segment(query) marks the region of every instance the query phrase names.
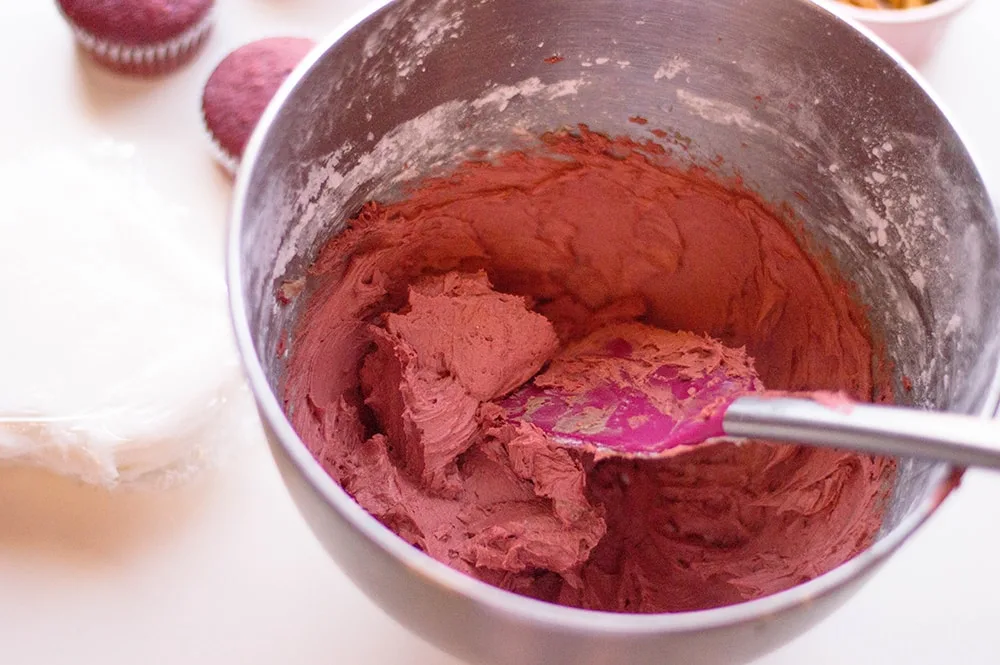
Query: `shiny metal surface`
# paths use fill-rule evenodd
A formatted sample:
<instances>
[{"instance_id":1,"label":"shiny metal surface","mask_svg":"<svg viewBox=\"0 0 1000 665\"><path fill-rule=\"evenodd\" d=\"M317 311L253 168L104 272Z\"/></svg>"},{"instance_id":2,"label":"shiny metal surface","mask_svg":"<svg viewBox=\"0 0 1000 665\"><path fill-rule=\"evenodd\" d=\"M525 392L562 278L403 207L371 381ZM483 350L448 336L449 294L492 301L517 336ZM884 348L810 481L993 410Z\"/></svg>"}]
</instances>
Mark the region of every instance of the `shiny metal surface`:
<instances>
[{"instance_id":1,"label":"shiny metal surface","mask_svg":"<svg viewBox=\"0 0 1000 665\"><path fill-rule=\"evenodd\" d=\"M736 399L727 409L723 422L726 433L734 437L803 443L895 457L907 457L944 462L960 467L979 467L1000 471L1000 424L996 420L960 414L935 412L899 407L861 405L829 406L810 399L784 398L764 398L749 396Z\"/></svg>"},{"instance_id":2,"label":"shiny metal surface","mask_svg":"<svg viewBox=\"0 0 1000 665\"><path fill-rule=\"evenodd\" d=\"M974 163L943 111L912 73L850 27L806 0L550 0L544 3L507 0L416 0L376 5L320 45L280 91L249 144L236 185L229 252L229 284L237 339L279 469L302 512L331 555L363 590L399 621L445 649L474 663L570 664L735 663L747 661L796 636L840 604L936 509L947 486L947 466L903 459L882 535L864 554L807 584L757 601L704 612L646 616L585 612L520 598L465 577L412 549L361 509L313 460L288 424L278 398L284 367L278 345L298 311L274 306L278 284L301 275L317 249L366 199L398 197L402 183L393 178L407 166L412 175L440 171L462 159L468 148L501 149L522 146L541 131L583 122L600 131L649 139L651 127L660 129L675 155L728 176L738 174L764 198L795 216L817 246L855 282L893 361L897 396L920 405L982 415L992 414L997 404L1000 262L997 220Z\"/></svg>"}]
</instances>

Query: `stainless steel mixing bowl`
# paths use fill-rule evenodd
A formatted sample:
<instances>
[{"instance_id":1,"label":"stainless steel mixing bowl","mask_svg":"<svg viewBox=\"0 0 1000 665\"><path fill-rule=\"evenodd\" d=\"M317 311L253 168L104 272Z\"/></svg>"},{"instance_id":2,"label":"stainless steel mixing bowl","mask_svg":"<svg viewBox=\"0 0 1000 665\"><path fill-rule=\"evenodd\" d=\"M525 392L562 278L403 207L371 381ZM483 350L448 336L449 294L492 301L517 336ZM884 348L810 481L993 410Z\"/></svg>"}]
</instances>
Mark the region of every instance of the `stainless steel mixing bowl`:
<instances>
[{"instance_id":1,"label":"stainless steel mixing bowl","mask_svg":"<svg viewBox=\"0 0 1000 665\"><path fill-rule=\"evenodd\" d=\"M872 548L818 579L770 597L720 609L669 615L619 615L564 608L509 594L457 573L410 547L367 514L320 468L287 422L279 400L285 359L278 347L299 309L276 305L278 285L301 275L318 248L368 198L398 198L407 178L448 169L474 148L488 151L530 145L539 132L582 122L599 131L650 139L653 128L678 157L729 176L740 174L749 186L799 220L817 246L855 282L894 363L897 396L928 407L991 415L997 406L1000 327L1000 241L996 217L974 162L939 104L914 74L851 27L806 0L546 0L417 0L377 6L340 28L301 65L271 105L248 148L236 187L229 252L229 281L239 345L281 475L317 537L362 590L399 621L446 650L472 662L533 664L658 663L735 663L749 660L799 634L845 600L931 515L949 490L950 468L903 459L882 532Z\"/></svg>"}]
</instances>

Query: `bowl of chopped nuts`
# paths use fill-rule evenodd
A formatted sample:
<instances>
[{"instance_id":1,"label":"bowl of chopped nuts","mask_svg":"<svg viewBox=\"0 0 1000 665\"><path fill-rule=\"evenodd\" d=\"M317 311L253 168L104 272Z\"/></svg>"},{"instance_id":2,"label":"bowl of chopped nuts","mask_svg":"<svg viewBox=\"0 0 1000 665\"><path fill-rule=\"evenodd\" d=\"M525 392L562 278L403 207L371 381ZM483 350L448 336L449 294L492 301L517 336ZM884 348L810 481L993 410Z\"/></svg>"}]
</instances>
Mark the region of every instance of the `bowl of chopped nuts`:
<instances>
[{"instance_id":1,"label":"bowl of chopped nuts","mask_svg":"<svg viewBox=\"0 0 1000 665\"><path fill-rule=\"evenodd\" d=\"M937 46L955 15L968 6L971 0L817 0L817 1L862 24L914 65L919 66L926 62Z\"/></svg>"}]
</instances>

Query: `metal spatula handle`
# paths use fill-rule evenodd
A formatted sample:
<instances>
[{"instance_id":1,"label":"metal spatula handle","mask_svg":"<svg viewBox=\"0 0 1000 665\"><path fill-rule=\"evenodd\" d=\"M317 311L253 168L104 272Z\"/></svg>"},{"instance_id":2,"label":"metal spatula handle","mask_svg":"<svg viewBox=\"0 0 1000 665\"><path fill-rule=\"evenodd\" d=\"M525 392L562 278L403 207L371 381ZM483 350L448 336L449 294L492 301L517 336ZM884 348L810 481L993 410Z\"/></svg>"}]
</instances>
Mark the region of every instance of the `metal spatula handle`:
<instances>
[{"instance_id":1,"label":"metal spatula handle","mask_svg":"<svg viewBox=\"0 0 1000 665\"><path fill-rule=\"evenodd\" d=\"M727 408L723 421L723 428L728 436L801 443L883 455L932 459L963 467L981 467L1000 471L1000 423L985 418L878 405L852 404L842 407L829 406L810 399L797 398L744 396L737 399Z\"/></svg>"}]
</instances>

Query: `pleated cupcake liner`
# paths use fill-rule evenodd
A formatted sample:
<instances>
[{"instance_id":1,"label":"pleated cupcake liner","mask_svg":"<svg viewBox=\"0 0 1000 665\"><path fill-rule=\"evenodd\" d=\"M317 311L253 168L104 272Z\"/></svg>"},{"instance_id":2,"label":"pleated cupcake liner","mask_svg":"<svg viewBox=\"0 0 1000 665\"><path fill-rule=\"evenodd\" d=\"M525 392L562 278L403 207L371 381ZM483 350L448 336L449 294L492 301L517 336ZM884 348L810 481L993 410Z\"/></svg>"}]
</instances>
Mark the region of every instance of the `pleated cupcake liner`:
<instances>
[{"instance_id":1,"label":"pleated cupcake liner","mask_svg":"<svg viewBox=\"0 0 1000 665\"><path fill-rule=\"evenodd\" d=\"M95 59L111 69L121 72L148 75L163 74L174 70L184 64L198 51L209 35L214 24L214 11L209 11L198 23L171 40L145 45L135 45L116 43L110 40L97 37L70 20L76 39L82 48Z\"/></svg>"}]
</instances>

